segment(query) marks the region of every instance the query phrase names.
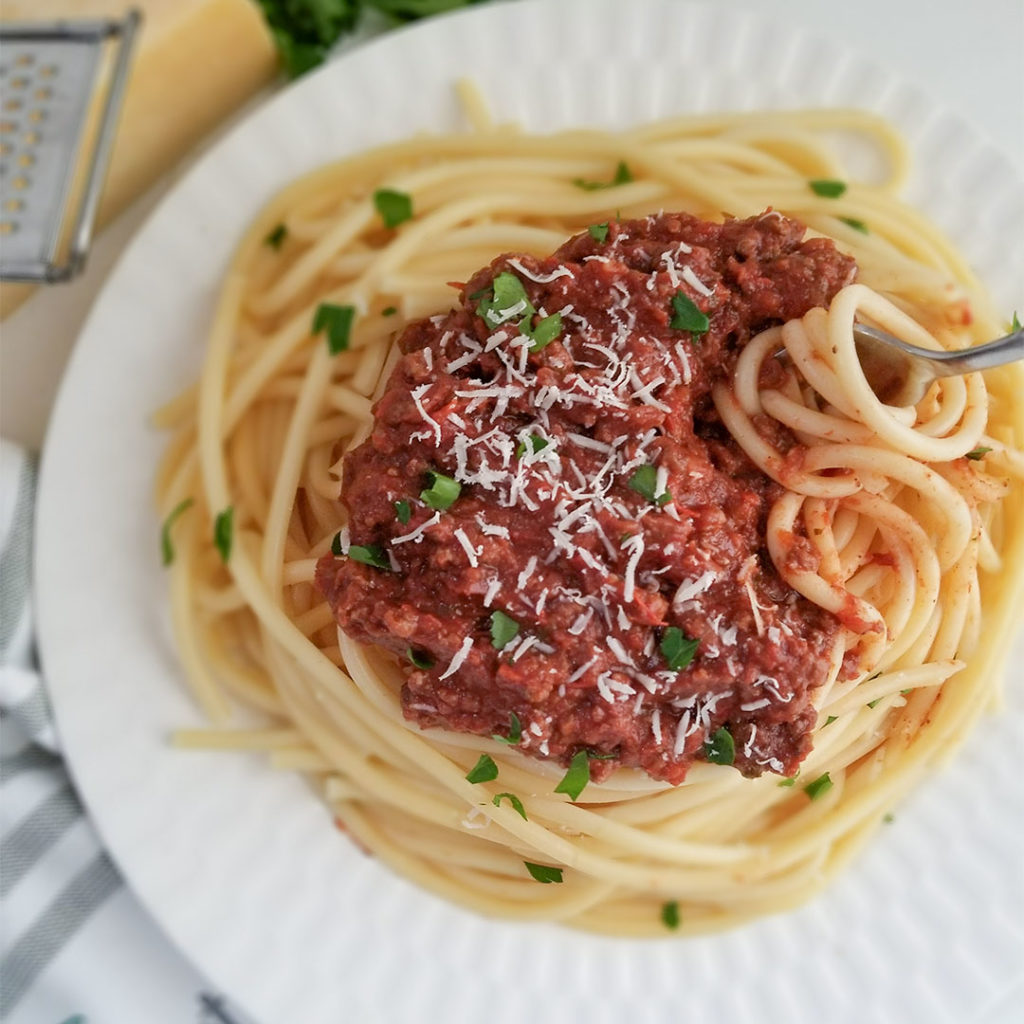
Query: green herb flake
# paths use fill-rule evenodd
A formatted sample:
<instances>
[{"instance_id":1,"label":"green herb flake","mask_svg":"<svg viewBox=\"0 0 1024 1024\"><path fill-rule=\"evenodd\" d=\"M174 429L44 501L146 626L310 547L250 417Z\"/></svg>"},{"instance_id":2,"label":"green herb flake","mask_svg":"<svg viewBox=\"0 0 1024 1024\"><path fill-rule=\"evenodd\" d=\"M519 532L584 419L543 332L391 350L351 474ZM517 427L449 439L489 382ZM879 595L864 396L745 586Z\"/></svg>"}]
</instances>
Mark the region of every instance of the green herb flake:
<instances>
[{"instance_id":1,"label":"green herb flake","mask_svg":"<svg viewBox=\"0 0 1024 1024\"><path fill-rule=\"evenodd\" d=\"M490 629L492 646L497 650L503 650L515 637L519 632L520 627L518 622L499 609L492 612Z\"/></svg>"},{"instance_id":2,"label":"green herb flake","mask_svg":"<svg viewBox=\"0 0 1024 1024\"><path fill-rule=\"evenodd\" d=\"M434 510L443 511L449 508L458 498L461 491L461 484L452 478L434 471L428 471L429 486L420 492L420 498L423 503Z\"/></svg>"},{"instance_id":3,"label":"green herb flake","mask_svg":"<svg viewBox=\"0 0 1024 1024\"><path fill-rule=\"evenodd\" d=\"M280 223L265 237L264 243L272 248L276 251L280 249L288 233L285 224Z\"/></svg>"},{"instance_id":4,"label":"green herb flake","mask_svg":"<svg viewBox=\"0 0 1024 1024\"><path fill-rule=\"evenodd\" d=\"M562 332L562 320L561 313L557 312L543 318L534 326L530 328L528 320L520 324L520 332L532 340L530 348L530 353L536 353L542 350L551 342L559 337Z\"/></svg>"},{"instance_id":5,"label":"green herb flake","mask_svg":"<svg viewBox=\"0 0 1024 1024\"><path fill-rule=\"evenodd\" d=\"M799 770L796 775L782 779L777 784L778 787L783 788L790 788L794 786L799 775Z\"/></svg>"},{"instance_id":6,"label":"green herb flake","mask_svg":"<svg viewBox=\"0 0 1024 1024\"><path fill-rule=\"evenodd\" d=\"M591 237L598 243L603 244L607 239L609 231L609 222L589 225L587 229Z\"/></svg>"},{"instance_id":7,"label":"green herb flake","mask_svg":"<svg viewBox=\"0 0 1024 1024\"><path fill-rule=\"evenodd\" d=\"M723 725L712 735L711 740L704 745L704 751L706 760L711 763L721 765L733 765L735 758L735 746L732 733Z\"/></svg>"},{"instance_id":8,"label":"green herb flake","mask_svg":"<svg viewBox=\"0 0 1024 1024\"><path fill-rule=\"evenodd\" d=\"M820 776L804 787L804 791L811 800L815 800L829 791L834 786L828 771Z\"/></svg>"},{"instance_id":9,"label":"green herb flake","mask_svg":"<svg viewBox=\"0 0 1024 1024\"><path fill-rule=\"evenodd\" d=\"M573 757L566 773L553 792L567 794L572 802L576 800L590 781L590 754L585 750L580 750Z\"/></svg>"},{"instance_id":10,"label":"green herb flake","mask_svg":"<svg viewBox=\"0 0 1024 1024\"><path fill-rule=\"evenodd\" d=\"M425 652L409 646L406 651L406 655L409 661L418 669L423 670L427 670L433 667L435 663L434 659Z\"/></svg>"},{"instance_id":11,"label":"green herb flake","mask_svg":"<svg viewBox=\"0 0 1024 1024\"><path fill-rule=\"evenodd\" d=\"M326 333L328 348L331 354L335 355L348 349L350 333L356 310L354 306L348 305L343 306L327 303L318 305L313 321L312 334L315 336L321 333Z\"/></svg>"},{"instance_id":12,"label":"green herb flake","mask_svg":"<svg viewBox=\"0 0 1024 1024\"><path fill-rule=\"evenodd\" d=\"M870 234L868 227L864 221L851 217L840 217L839 219L848 226L864 234Z\"/></svg>"},{"instance_id":13,"label":"green herb flake","mask_svg":"<svg viewBox=\"0 0 1024 1024\"><path fill-rule=\"evenodd\" d=\"M694 341L708 331L710 324L709 317L680 289L672 298L673 315L669 325L672 329L690 331Z\"/></svg>"},{"instance_id":14,"label":"green herb flake","mask_svg":"<svg viewBox=\"0 0 1024 1024\"><path fill-rule=\"evenodd\" d=\"M809 187L816 195L826 198L839 198L847 191L847 185L843 182L838 180L828 179L813 179L808 182Z\"/></svg>"},{"instance_id":15,"label":"green herb flake","mask_svg":"<svg viewBox=\"0 0 1024 1024\"><path fill-rule=\"evenodd\" d=\"M406 500L398 500L393 503L396 513L396 518L399 523L403 525L408 524L411 518L412 512L412 508L410 502Z\"/></svg>"},{"instance_id":16,"label":"green herb flake","mask_svg":"<svg viewBox=\"0 0 1024 1024\"><path fill-rule=\"evenodd\" d=\"M699 640L690 638L679 628L675 626L670 626L665 629L660 645L660 649L669 669L673 671L681 671L690 665L699 645Z\"/></svg>"},{"instance_id":17,"label":"green herb flake","mask_svg":"<svg viewBox=\"0 0 1024 1024\"><path fill-rule=\"evenodd\" d=\"M364 546L360 545L350 545L348 551L348 557L357 562L376 568L390 571L391 565L386 553L379 545Z\"/></svg>"},{"instance_id":18,"label":"green herb flake","mask_svg":"<svg viewBox=\"0 0 1024 1024\"><path fill-rule=\"evenodd\" d=\"M171 531L174 524L194 503L193 497L187 497L177 504L168 515L162 524L160 537L162 561L164 567L170 566L174 562L175 552L171 537Z\"/></svg>"},{"instance_id":19,"label":"green herb flake","mask_svg":"<svg viewBox=\"0 0 1024 1024\"><path fill-rule=\"evenodd\" d=\"M512 805L514 809L524 820L528 820L524 806L521 800L514 794L506 792L497 794L492 798L492 804L499 807L502 800L508 800Z\"/></svg>"},{"instance_id":20,"label":"green herb flake","mask_svg":"<svg viewBox=\"0 0 1024 1024\"><path fill-rule=\"evenodd\" d=\"M656 495L657 479L657 471L654 466L645 464L637 468L631 476L628 482L628 487L638 493L650 502L660 506L665 504L671 499L671 495L667 490Z\"/></svg>"},{"instance_id":21,"label":"green herb flake","mask_svg":"<svg viewBox=\"0 0 1024 1024\"><path fill-rule=\"evenodd\" d=\"M524 864L532 877L537 881L545 884L552 883L563 883L563 869L524 861Z\"/></svg>"},{"instance_id":22,"label":"green herb flake","mask_svg":"<svg viewBox=\"0 0 1024 1024\"><path fill-rule=\"evenodd\" d=\"M382 188L375 191L373 195L374 205L385 226L390 229L412 218L413 214L413 205L411 196L404 192Z\"/></svg>"},{"instance_id":23,"label":"green herb flake","mask_svg":"<svg viewBox=\"0 0 1024 1024\"><path fill-rule=\"evenodd\" d=\"M678 930L681 920L678 901L670 901L664 903L661 908L660 917L661 921L665 927L671 930Z\"/></svg>"},{"instance_id":24,"label":"green herb flake","mask_svg":"<svg viewBox=\"0 0 1024 1024\"><path fill-rule=\"evenodd\" d=\"M231 505L216 515L214 525L213 540L223 563L228 563L232 549L233 539L233 507Z\"/></svg>"},{"instance_id":25,"label":"green herb flake","mask_svg":"<svg viewBox=\"0 0 1024 1024\"><path fill-rule=\"evenodd\" d=\"M885 814L882 820L884 824L892 824L895 819L894 815L890 812Z\"/></svg>"},{"instance_id":26,"label":"green herb flake","mask_svg":"<svg viewBox=\"0 0 1024 1024\"><path fill-rule=\"evenodd\" d=\"M993 450L991 447L980 446L965 454L965 458L975 461L980 461Z\"/></svg>"},{"instance_id":27,"label":"green herb flake","mask_svg":"<svg viewBox=\"0 0 1024 1024\"><path fill-rule=\"evenodd\" d=\"M469 771L465 777L468 782L475 784L483 782L492 781L498 777L498 767L492 758L486 754L482 754L473 768Z\"/></svg>"},{"instance_id":28,"label":"green herb flake","mask_svg":"<svg viewBox=\"0 0 1024 1024\"><path fill-rule=\"evenodd\" d=\"M880 703L883 698L879 697L872 701L867 702L866 706L871 709L873 709Z\"/></svg>"},{"instance_id":29,"label":"green herb flake","mask_svg":"<svg viewBox=\"0 0 1024 1024\"><path fill-rule=\"evenodd\" d=\"M477 307L476 312L485 322L491 331L505 323L517 318L517 323L521 324L536 312L527 295L521 280L510 272L502 272L494 278L490 298L483 297Z\"/></svg>"},{"instance_id":30,"label":"green herb flake","mask_svg":"<svg viewBox=\"0 0 1024 1024\"><path fill-rule=\"evenodd\" d=\"M507 735L492 734L492 738L497 741L509 745L517 745L521 742L522 736L522 728L520 720L515 712L509 711L509 731Z\"/></svg>"},{"instance_id":31,"label":"green herb flake","mask_svg":"<svg viewBox=\"0 0 1024 1024\"><path fill-rule=\"evenodd\" d=\"M1011 326L1011 331L1014 332L1020 331L1022 328L1021 322L1016 311L1015 310L1012 317Z\"/></svg>"},{"instance_id":32,"label":"green herb flake","mask_svg":"<svg viewBox=\"0 0 1024 1024\"><path fill-rule=\"evenodd\" d=\"M341 540L342 532L339 530L332 539L331 544L331 553L336 557L342 557L344 553Z\"/></svg>"},{"instance_id":33,"label":"green herb flake","mask_svg":"<svg viewBox=\"0 0 1024 1024\"><path fill-rule=\"evenodd\" d=\"M601 190L632 182L634 179L625 161L619 161L611 182L590 181L580 178L573 179L573 184L578 188L589 191Z\"/></svg>"},{"instance_id":34,"label":"green herb flake","mask_svg":"<svg viewBox=\"0 0 1024 1024\"><path fill-rule=\"evenodd\" d=\"M398 308L395 306L387 306L381 312L382 317L390 317L396 315L398 312Z\"/></svg>"},{"instance_id":35,"label":"green herb flake","mask_svg":"<svg viewBox=\"0 0 1024 1024\"><path fill-rule=\"evenodd\" d=\"M828 726L837 720L837 716L833 715L829 715L823 725Z\"/></svg>"},{"instance_id":36,"label":"green herb flake","mask_svg":"<svg viewBox=\"0 0 1024 1024\"><path fill-rule=\"evenodd\" d=\"M531 435L524 441L519 444L516 451L516 457L521 458L526 454L528 445L532 453L536 454L548 447L551 442L549 439L535 435Z\"/></svg>"}]
</instances>

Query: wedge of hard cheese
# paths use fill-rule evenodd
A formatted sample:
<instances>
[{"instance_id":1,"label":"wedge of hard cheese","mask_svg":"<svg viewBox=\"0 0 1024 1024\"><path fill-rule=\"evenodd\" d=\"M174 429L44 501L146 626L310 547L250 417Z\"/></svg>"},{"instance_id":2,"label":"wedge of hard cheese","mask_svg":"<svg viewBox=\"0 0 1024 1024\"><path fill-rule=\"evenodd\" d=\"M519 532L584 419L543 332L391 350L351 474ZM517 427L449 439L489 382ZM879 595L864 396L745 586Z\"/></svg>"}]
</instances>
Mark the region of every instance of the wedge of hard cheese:
<instances>
[{"instance_id":1,"label":"wedge of hard cheese","mask_svg":"<svg viewBox=\"0 0 1024 1024\"><path fill-rule=\"evenodd\" d=\"M130 5L141 10L144 19L134 55L132 70L98 217L99 226L111 219L179 161L204 136L274 75L278 59L258 6L253 0L2 0L0 20L42 22L91 17L122 17ZM0 289L0 317L8 315L31 291L30 286L5 284Z\"/></svg>"}]
</instances>

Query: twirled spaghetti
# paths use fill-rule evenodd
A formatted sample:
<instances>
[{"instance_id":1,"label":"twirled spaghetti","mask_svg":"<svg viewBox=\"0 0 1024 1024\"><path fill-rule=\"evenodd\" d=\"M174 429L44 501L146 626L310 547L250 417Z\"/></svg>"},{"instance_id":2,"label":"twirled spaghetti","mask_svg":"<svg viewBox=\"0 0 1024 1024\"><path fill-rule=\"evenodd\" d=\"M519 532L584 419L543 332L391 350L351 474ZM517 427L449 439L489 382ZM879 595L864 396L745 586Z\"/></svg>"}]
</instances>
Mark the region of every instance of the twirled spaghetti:
<instances>
[{"instance_id":1,"label":"twirled spaghetti","mask_svg":"<svg viewBox=\"0 0 1024 1024\"><path fill-rule=\"evenodd\" d=\"M846 111L676 119L622 133L576 132L540 137L494 129L478 106L474 133L412 140L344 160L288 187L256 218L227 274L200 382L159 417L176 431L159 478L163 513L196 504L173 523L172 605L182 658L200 703L219 727L238 701L272 720L254 728L183 733L180 743L267 749L274 764L311 773L342 828L396 869L438 893L488 913L560 920L582 928L631 934L716 928L804 901L841 867L900 797L962 739L992 696L1015 621L1024 565L1024 419L1013 403L1022 379L1016 369L942 382L915 409L886 407L869 389L856 359L851 328L855 316L930 347L958 347L1000 333L986 297L951 244L896 197L908 166L901 142L884 122ZM745 778L729 766L696 763L677 787L624 768L572 799L554 791L564 768L524 757L497 740L410 726L398 701L406 670L391 655L345 637L313 582L314 567L339 534L339 455L369 429L372 397L396 358L389 343L404 324L451 306L450 281L465 281L502 251L546 254L587 226L669 210L748 216L770 207L797 218L857 259L859 283L842 289L830 303L760 334L742 349L732 381L713 388L716 412L748 458L785 490L769 514L765 543L785 583L843 623L824 684L814 693L818 727L798 778ZM867 135L887 156L892 170L881 184L852 183L822 139L835 130ZM331 352L315 320L325 302L355 311L344 350ZM388 229L373 198L381 189L411 199L414 216ZM473 782L466 778L482 753L497 765L497 779ZM767 420L796 442L781 450ZM859 669L848 679L840 670L845 657Z\"/></svg>"}]
</instances>

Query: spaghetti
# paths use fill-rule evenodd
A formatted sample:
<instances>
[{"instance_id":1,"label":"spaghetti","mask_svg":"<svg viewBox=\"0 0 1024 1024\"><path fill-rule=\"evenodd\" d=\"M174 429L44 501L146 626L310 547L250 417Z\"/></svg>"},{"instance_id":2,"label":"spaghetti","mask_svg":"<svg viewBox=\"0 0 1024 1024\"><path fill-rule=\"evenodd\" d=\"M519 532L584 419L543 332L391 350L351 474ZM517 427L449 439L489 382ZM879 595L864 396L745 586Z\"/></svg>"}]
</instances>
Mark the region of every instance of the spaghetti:
<instances>
[{"instance_id":1,"label":"spaghetti","mask_svg":"<svg viewBox=\"0 0 1024 1024\"><path fill-rule=\"evenodd\" d=\"M159 477L160 507L183 510L173 525L172 608L183 664L214 729L179 734L180 743L266 750L275 766L310 773L342 828L399 872L444 896L487 913L564 922L586 929L636 935L721 928L804 901L840 869L899 799L961 740L994 697L1024 578L1024 419L1014 403L1022 378L1015 368L941 383L914 409L887 407L866 387L850 331L855 316L930 347L960 347L1000 333L983 291L951 244L897 198L908 167L902 142L886 124L864 113L837 111L673 119L622 133L574 132L542 137L495 129L477 103L472 134L418 138L356 156L308 175L272 200L244 237L226 277L201 379L159 415L175 432ZM405 324L451 307L450 280L465 281L502 251L544 256L590 225L679 209L707 218L755 215L770 206L798 219L857 260L858 283L840 290L830 304L761 333L741 350L733 380L714 385L713 404L735 442L784 492L770 510L766 540L776 569L790 587L844 625L827 680L812 696L818 724L798 777L744 777L729 766L696 762L678 787L623 768L571 798L557 788L565 768L523 756L498 739L411 727L398 700L407 670L390 653L349 640L313 583L315 564L338 542L340 452L367 435L373 395L397 358L389 342ZM879 184L855 184L824 142L835 131L865 135L888 157L889 173ZM388 227L380 191L410 199L412 216ZM254 729L225 727L236 703L260 717ZM774 445L770 419L796 439L799 457ZM482 754L496 766L497 778L469 781ZM319 309L352 309L351 324L327 323ZM859 668L847 678L838 669L846 652Z\"/></svg>"}]
</instances>

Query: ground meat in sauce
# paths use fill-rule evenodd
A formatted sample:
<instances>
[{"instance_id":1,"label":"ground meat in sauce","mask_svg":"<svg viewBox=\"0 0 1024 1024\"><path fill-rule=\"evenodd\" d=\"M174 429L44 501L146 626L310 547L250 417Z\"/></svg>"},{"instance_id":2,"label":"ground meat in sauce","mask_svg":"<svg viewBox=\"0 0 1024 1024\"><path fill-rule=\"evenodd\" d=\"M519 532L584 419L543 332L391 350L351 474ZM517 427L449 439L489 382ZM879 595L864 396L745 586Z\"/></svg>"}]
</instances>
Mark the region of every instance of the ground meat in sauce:
<instances>
[{"instance_id":1,"label":"ground meat in sauce","mask_svg":"<svg viewBox=\"0 0 1024 1024\"><path fill-rule=\"evenodd\" d=\"M503 255L465 284L455 311L410 325L399 339L402 356L374 410L373 434L345 458L342 500L349 513L348 543L381 548L392 570L327 555L318 565L317 582L350 637L433 662L429 669L410 666L401 699L406 718L419 725L486 735L508 733L511 711L522 723L521 751L565 764L581 749L612 758L592 761L592 778L601 779L618 764L639 767L655 778L679 784L719 728L732 732L736 766L745 774L792 773L808 751L816 715L809 698L824 679L837 620L792 591L776 573L765 550L765 521L779 488L750 462L720 424L710 398L711 384L733 370L737 353L754 333L828 302L855 274L854 262L825 239L804 239L803 225L771 211L751 219L713 223L676 213L610 224L603 241L584 231L546 259ZM515 274L536 314L520 309L497 327L477 314L501 272ZM450 508L436 512L419 500L432 470L460 481L462 493ZM672 672L660 647L669 626L700 642L690 666ZM671 326L678 292L709 316L709 329L698 337ZM558 311L562 334L536 353L523 332ZM498 609L519 625L517 636L500 651L492 644L491 617ZM629 486L642 466L654 491ZM395 502L408 502L409 520L400 523Z\"/></svg>"}]
</instances>

